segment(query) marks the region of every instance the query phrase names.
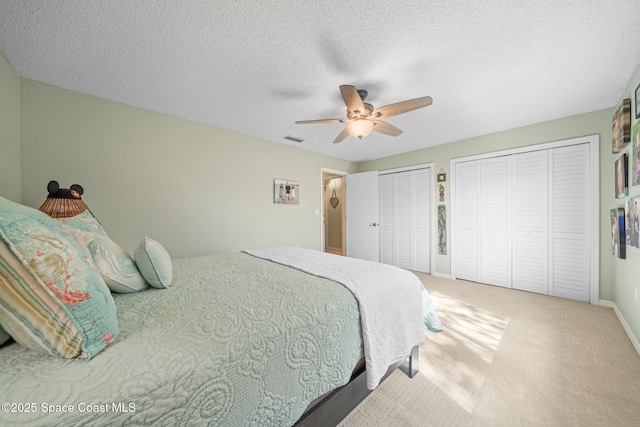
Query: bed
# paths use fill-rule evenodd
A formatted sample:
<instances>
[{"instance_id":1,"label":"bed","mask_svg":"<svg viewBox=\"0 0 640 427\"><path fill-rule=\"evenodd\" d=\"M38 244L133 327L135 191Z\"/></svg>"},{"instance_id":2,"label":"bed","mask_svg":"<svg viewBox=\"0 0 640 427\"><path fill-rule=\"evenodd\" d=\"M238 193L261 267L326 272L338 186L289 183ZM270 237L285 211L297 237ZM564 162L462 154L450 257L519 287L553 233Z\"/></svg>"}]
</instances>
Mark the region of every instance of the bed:
<instances>
[{"instance_id":1,"label":"bed","mask_svg":"<svg viewBox=\"0 0 640 427\"><path fill-rule=\"evenodd\" d=\"M108 345L88 360L67 359L38 352L10 340L0 347L0 404L0 424L59 425L161 425L290 426L323 406L315 401L322 396L334 397L335 391L357 377L370 389L375 388L389 367L402 361L423 342L427 328L435 332L442 328L424 287L414 288L413 299L418 299L419 315L413 326L403 325L401 329L421 331L421 336L397 337L404 332L391 330L391 340L399 343L391 354L380 356L374 349L382 338L374 336L376 308L369 308L369 317L363 316L361 299L369 298L363 292L335 280L336 275L348 283L356 271L383 265L297 248L271 248L231 254L172 260L172 284L164 289L147 288L138 292L112 295L117 311L118 334ZM353 374L364 358L367 370L358 377ZM394 267L382 266L387 273L412 274Z\"/></svg>"}]
</instances>

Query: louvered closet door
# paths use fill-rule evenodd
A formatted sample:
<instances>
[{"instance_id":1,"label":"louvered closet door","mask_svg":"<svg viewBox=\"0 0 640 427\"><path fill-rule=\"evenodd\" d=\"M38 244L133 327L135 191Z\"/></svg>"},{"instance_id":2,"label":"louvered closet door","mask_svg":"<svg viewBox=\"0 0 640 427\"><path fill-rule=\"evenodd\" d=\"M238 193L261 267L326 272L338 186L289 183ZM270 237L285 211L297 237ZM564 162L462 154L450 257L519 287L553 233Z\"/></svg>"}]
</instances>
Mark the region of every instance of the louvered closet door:
<instances>
[{"instance_id":1,"label":"louvered closet door","mask_svg":"<svg viewBox=\"0 0 640 427\"><path fill-rule=\"evenodd\" d=\"M548 294L548 282L547 273L548 269L547 248L548 225L547 218L548 196L547 183L547 150L513 155L513 175L512 208L513 233L512 288L544 294Z\"/></svg>"},{"instance_id":2,"label":"louvered closet door","mask_svg":"<svg viewBox=\"0 0 640 427\"><path fill-rule=\"evenodd\" d=\"M411 193L412 195L411 182L411 176L409 172L393 174L394 180L395 210L396 225L395 232L395 252L396 266L407 269L412 269L412 253L411 249L412 245L412 232L411 228L412 206Z\"/></svg>"},{"instance_id":3,"label":"louvered closet door","mask_svg":"<svg viewBox=\"0 0 640 427\"><path fill-rule=\"evenodd\" d=\"M456 261L456 278L474 281L480 281L480 264L481 256L479 235L480 231L479 217L480 211L480 204L481 160L457 163L455 173L455 221L456 233L454 245Z\"/></svg>"},{"instance_id":4,"label":"louvered closet door","mask_svg":"<svg viewBox=\"0 0 640 427\"><path fill-rule=\"evenodd\" d=\"M413 256L412 269L420 272L431 273L431 208L432 168L415 170L411 173L412 205L412 252Z\"/></svg>"},{"instance_id":5,"label":"louvered closet door","mask_svg":"<svg viewBox=\"0 0 640 427\"><path fill-rule=\"evenodd\" d=\"M510 215L511 173L511 156L506 156L482 159L481 243L481 275L480 282L505 287L511 287L511 232Z\"/></svg>"},{"instance_id":6,"label":"louvered closet door","mask_svg":"<svg viewBox=\"0 0 640 427\"><path fill-rule=\"evenodd\" d=\"M588 302L591 281L589 264L590 250L590 210L589 153L588 143L549 150L549 159L551 202L549 251L550 255L550 285L549 294Z\"/></svg>"},{"instance_id":7,"label":"louvered closet door","mask_svg":"<svg viewBox=\"0 0 640 427\"><path fill-rule=\"evenodd\" d=\"M379 231L380 235L379 240L379 261L386 264L395 265L394 246L395 246L394 231L395 226L394 215L394 198L393 179L392 175L379 175Z\"/></svg>"}]
</instances>

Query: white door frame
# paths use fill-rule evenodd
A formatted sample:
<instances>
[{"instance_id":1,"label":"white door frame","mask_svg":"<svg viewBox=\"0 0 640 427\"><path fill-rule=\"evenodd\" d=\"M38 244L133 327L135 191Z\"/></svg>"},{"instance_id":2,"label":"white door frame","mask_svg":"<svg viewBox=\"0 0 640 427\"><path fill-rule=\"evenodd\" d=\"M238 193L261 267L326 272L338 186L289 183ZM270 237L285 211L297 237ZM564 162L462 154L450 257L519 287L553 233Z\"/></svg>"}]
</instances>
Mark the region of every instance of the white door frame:
<instances>
[{"instance_id":1,"label":"white door frame","mask_svg":"<svg viewBox=\"0 0 640 427\"><path fill-rule=\"evenodd\" d=\"M456 205L455 190L455 172L457 163L486 158L555 148L585 143L589 144L591 179L591 203L590 216L591 249L590 259L591 263L590 304L599 304L599 284L600 242L600 222L599 199L600 189L599 174L599 156L600 136L596 134L586 136L527 146L454 159L450 159L450 201L451 207L450 211L451 219L450 223L451 237L448 242L455 242L456 233L455 228L456 221L455 212ZM451 278L456 280L456 263L455 250L450 247Z\"/></svg>"},{"instance_id":2,"label":"white door frame","mask_svg":"<svg viewBox=\"0 0 640 427\"><path fill-rule=\"evenodd\" d=\"M320 242L320 246L319 250L324 252L325 246L325 226L324 215L325 211L324 190L324 174L327 173L343 176L347 176L348 172L322 167L320 169L320 235L321 237ZM346 251L345 244L345 219L343 216L343 220L342 241L343 251ZM345 216L347 212L343 210Z\"/></svg>"}]
</instances>

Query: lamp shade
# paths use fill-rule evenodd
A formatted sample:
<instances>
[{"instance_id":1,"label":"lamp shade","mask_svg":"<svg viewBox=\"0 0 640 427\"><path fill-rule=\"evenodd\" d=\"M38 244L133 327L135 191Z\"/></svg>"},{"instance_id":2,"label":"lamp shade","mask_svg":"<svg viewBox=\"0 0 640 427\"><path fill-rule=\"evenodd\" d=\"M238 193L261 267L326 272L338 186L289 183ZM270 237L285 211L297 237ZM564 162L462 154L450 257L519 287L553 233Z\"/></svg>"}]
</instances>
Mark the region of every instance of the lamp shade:
<instances>
[{"instance_id":1,"label":"lamp shade","mask_svg":"<svg viewBox=\"0 0 640 427\"><path fill-rule=\"evenodd\" d=\"M373 128L374 124L370 121L366 119L356 119L348 124L347 128L350 134L360 139L370 134Z\"/></svg>"},{"instance_id":2,"label":"lamp shade","mask_svg":"<svg viewBox=\"0 0 640 427\"><path fill-rule=\"evenodd\" d=\"M47 188L49 193L44 203L40 206L39 210L54 218L63 218L75 216L87 210L93 215L81 198L84 191L80 185L76 184L72 185L69 189L60 189L57 181L50 181Z\"/></svg>"}]
</instances>

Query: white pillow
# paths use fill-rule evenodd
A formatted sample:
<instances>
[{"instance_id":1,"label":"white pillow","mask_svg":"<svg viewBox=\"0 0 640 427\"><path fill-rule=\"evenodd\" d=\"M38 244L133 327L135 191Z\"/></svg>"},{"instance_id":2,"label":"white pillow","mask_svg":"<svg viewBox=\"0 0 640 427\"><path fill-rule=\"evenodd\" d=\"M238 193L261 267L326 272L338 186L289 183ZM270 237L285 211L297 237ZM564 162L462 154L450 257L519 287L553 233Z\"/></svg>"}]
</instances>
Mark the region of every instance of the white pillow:
<instances>
[{"instance_id":1,"label":"white pillow","mask_svg":"<svg viewBox=\"0 0 640 427\"><path fill-rule=\"evenodd\" d=\"M106 236L97 233L96 236L87 246L97 267L105 282L111 291L119 293L128 293L140 291L149 288L134 261L125 250Z\"/></svg>"},{"instance_id":2,"label":"white pillow","mask_svg":"<svg viewBox=\"0 0 640 427\"><path fill-rule=\"evenodd\" d=\"M149 284L156 288L166 288L172 283L172 261L166 249L158 242L148 237L144 237L134 253L135 261L142 275Z\"/></svg>"}]
</instances>

